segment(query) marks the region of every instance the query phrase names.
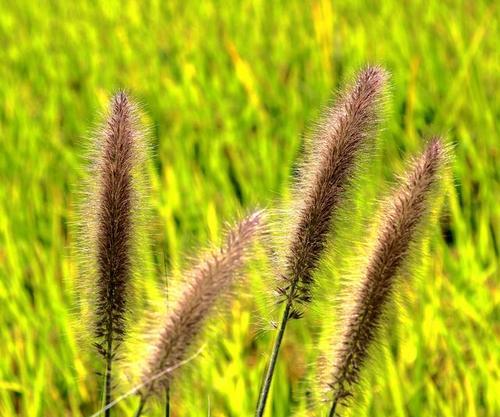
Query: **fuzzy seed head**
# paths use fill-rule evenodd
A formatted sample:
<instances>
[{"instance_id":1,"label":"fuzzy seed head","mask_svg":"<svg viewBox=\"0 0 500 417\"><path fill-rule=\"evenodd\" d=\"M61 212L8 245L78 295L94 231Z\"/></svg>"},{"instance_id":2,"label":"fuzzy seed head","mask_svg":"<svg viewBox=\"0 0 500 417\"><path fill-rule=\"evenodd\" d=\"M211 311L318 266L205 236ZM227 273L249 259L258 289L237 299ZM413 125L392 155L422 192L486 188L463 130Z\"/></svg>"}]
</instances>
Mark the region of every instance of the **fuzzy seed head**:
<instances>
[{"instance_id":1,"label":"fuzzy seed head","mask_svg":"<svg viewBox=\"0 0 500 417\"><path fill-rule=\"evenodd\" d=\"M126 329L126 320L127 304L130 294L132 267L131 251L134 231L133 214L136 205L133 172L138 159L140 133L137 128L135 109L124 92L120 92L112 98L108 118L100 132L92 171L96 194L88 197L97 200L92 202L95 225L93 248L94 246L96 264L95 303L93 317L94 335L96 339L95 347L102 356L114 355L115 350L123 339Z\"/></svg>"},{"instance_id":2,"label":"fuzzy seed head","mask_svg":"<svg viewBox=\"0 0 500 417\"><path fill-rule=\"evenodd\" d=\"M387 79L387 73L379 67L369 67L359 73L353 85L342 93L337 103L327 111L326 116L314 135L306 161L301 170L301 179L297 187L296 221L290 235L285 263L283 282L278 289L278 293L285 299L289 297L301 305L310 301L310 288L313 281L313 274L324 251L334 216L348 189L355 171L357 160L361 152L372 144L380 115L381 101L383 97L383 88ZM291 318L300 317L300 312L292 309Z\"/></svg>"},{"instance_id":3,"label":"fuzzy seed head","mask_svg":"<svg viewBox=\"0 0 500 417\"><path fill-rule=\"evenodd\" d=\"M186 285L171 312L167 315L165 323L143 376L144 388L141 395L146 396L168 386L172 378L172 373L168 372L155 379L163 370L172 368L180 363L195 343L210 315L219 300L230 292L239 274L253 242L261 228L263 217L263 212L255 212L230 230L222 247L212 252L207 256L193 269L187 273Z\"/></svg>"},{"instance_id":4,"label":"fuzzy seed head","mask_svg":"<svg viewBox=\"0 0 500 417\"><path fill-rule=\"evenodd\" d=\"M334 357L333 372L326 388L329 398L334 398L340 404L344 404L352 395L353 387L358 383L360 371L368 355L368 350L374 339L383 319L384 309L392 293L398 273L408 256L419 227L430 208L430 196L439 178L439 174L447 160L447 151L439 138L430 140L423 154L416 160L385 210L382 225L377 238L374 250L369 259L359 288L354 297L354 302L345 313L340 339L334 349Z\"/></svg>"}]
</instances>

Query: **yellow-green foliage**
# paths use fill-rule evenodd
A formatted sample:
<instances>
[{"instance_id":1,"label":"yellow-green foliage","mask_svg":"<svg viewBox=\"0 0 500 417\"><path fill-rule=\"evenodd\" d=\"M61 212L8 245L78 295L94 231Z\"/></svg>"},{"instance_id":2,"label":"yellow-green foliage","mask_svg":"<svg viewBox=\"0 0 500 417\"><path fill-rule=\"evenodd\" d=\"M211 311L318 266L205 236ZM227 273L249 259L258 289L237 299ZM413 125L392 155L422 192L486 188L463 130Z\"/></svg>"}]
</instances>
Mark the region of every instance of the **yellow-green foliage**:
<instances>
[{"instance_id":1,"label":"yellow-green foliage","mask_svg":"<svg viewBox=\"0 0 500 417\"><path fill-rule=\"evenodd\" d=\"M433 254L419 263L419 278L404 286L399 310L384 335L387 342L365 377L365 397L358 402L355 416L405 416L492 417L500 414L500 382L498 255L499 227L498 100L498 7L490 1L282 1L78 1L38 2L0 0L0 416L88 416L98 409L100 383L87 348L78 344L73 291L78 272L72 223L77 220L76 189L84 174L84 137L92 130L111 93L124 86L143 104L145 124L150 126L155 155L149 167L154 225L150 248L142 249L154 266L143 278L142 291L156 304L160 298L164 271L178 273L198 246L218 238L224 221L257 204L267 205L281 195L288 199L290 181L304 135L338 84L366 63L378 63L392 72L392 96L377 158L370 161L363 184L356 192L347 244L342 240L320 272L333 293L348 262L340 254L353 251L363 244L376 200L406 156L421 149L420 136L429 133L445 133L455 145L454 182L446 184L445 215L424 248ZM219 325L202 355L186 368L173 391L172 406L177 416L245 416L253 412L273 333L264 329L263 278L256 272L251 276L252 290L232 306L230 318ZM334 312L320 302L304 320L293 322L287 331L270 398L267 416L284 417L305 408L307 386L302 383L316 357L320 327ZM127 416L136 405L135 397L119 403L114 414ZM124 376L117 393L131 385Z\"/></svg>"}]
</instances>

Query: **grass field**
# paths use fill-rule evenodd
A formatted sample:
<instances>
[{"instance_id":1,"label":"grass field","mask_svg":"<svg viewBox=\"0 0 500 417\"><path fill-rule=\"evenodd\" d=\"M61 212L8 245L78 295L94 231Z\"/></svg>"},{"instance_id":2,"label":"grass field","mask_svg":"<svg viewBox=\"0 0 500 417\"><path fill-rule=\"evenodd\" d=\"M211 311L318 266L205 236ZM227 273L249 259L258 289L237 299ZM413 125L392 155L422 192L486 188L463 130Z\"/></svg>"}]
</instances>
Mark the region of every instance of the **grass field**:
<instances>
[{"instance_id":1,"label":"grass field","mask_svg":"<svg viewBox=\"0 0 500 417\"><path fill-rule=\"evenodd\" d=\"M304 137L337 87L368 62L382 65L392 72L392 93L376 159L370 160L356 193L348 232L321 270L324 283L332 293L365 239L364 226L406 157L422 148L421 136L443 132L454 146L453 181L447 181L444 215L431 234L418 265L418 277L402 287L403 294L374 365L365 374L366 389L351 415L385 417L494 417L500 415L500 299L498 257L500 232L499 99L498 7L487 1L320 1L164 1L42 2L0 0L0 416L90 416L99 406L100 377L96 377L92 350L79 342L75 320L80 314L73 294L78 271L75 251L76 194L83 177L85 139L99 119L112 92L125 87L142 105L154 152L149 168L153 230L150 248L144 248L144 258L151 266L142 277L141 291L157 302L165 273L177 275L198 247L219 239L224 222L256 206L276 207L290 197L289 187ZM174 416L252 416L274 332L268 322L278 311L267 314L262 292L271 281L253 268L251 292L235 301L228 316L214 329L202 355L187 366L173 390ZM334 320L334 309L321 297L304 320L294 322L288 330L267 416L301 415L307 401L305 382L318 352L315 345ZM117 405L114 415L130 415L137 401L130 397ZM123 380L116 392L124 392L134 381ZM161 415L160 408L150 408L150 415Z\"/></svg>"}]
</instances>

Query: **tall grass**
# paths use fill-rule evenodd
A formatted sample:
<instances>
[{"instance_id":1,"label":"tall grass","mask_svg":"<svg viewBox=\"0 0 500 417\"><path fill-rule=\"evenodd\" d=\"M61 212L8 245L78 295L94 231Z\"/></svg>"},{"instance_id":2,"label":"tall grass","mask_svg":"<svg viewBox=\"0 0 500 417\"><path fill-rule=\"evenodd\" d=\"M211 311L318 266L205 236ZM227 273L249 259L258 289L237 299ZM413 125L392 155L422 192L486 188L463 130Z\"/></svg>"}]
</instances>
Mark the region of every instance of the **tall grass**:
<instances>
[{"instance_id":1,"label":"tall grass","mask_svg":"<svg viewBox=\"0 0 500 417\"><path fill-rule=\"evenodd\" d=\"M82 216L82 238L88 266L81 274L83 283L91 287L89 300L90 304L93 339L93 345L104 360L104 385L103 405L109 404L112 400L114 362L119 358L120 347L128 332L127 314L132 293L133 266L136 262L133 251L137 233L134 223L134 212L138 211L143 203L138 199L134 178L143 151L142 134L138 126L134 106L124 92L119 92L112 98L107 119L97 134L94 145L95 156L90 167L90 189L86 190L86 201ZM108 409L105 416L109 416Z\"/></svg>"},{"instance_id":2,"label":"tall grass","mask_svg":"<svg viewBox=\"0 0 500 417\"><path fill-rule=\"evenodd\" d=\"M495 159L497 145L498 9L493 2L374 2L342 1L225 3L203 2L124 3L120 2L52 2L39 7L28 1L0 2L0 59L0 334L0 415L90 416L99 400L98 382L70 324L73 288L78 271L71 249L75 237L68 226L75 218L75 204L70 190L82 177L81 135L96 119L95 108L104 110L109 92L127 86L145 105L157 157L150 166L152 205L160 227L151 240L153 251L145 250L142 256L157 266L145 272L138 291L160 300L157 288L166 269L176 271L186 265L186 248L218 236L222 220L249 206L286 194L307 122L316 118L318 108L326 104L331 91L365 62L379 62L393 73L393 99L378 156L371 161L363 185L355 192L350 237L340 242L358 250L373 201L380 192L382 181L402 165L402 155L419 149L421 135L444 130L455 145L454 184L447 184L446 214L423 249L434 256L425 258L419 273L423 278L403 290L399 324L394 325L379 358L383 372L375 369L366 376L373 393L356 405L355 416L495 416L499 413L498 286L498 165ZM259 297L245 298L231 306L232 322L220 325L211 345L213 360L204 362L180 383L174 394L180 415L207 416L244 416L253 413L259 388L243 393L241 387L258 387L266 362L261 354L272 341L272 333L262 332L260 314L267 307ZM310 325L326 312L320 307L290 327L276 372L282 382L270 391L268 415L282 417L305 410L309 399L296 395L316 358L312 349L300 357L295 346L317 344L317 329ZM331 253L333 268L320 271L332 293L341 272L351 262ZM265 289L259 274L252 275L250 292L258 295ZM120 401L117 413L133 413L134 399Z\"/></svg>"},{"instance_id":3,"label":"tall grass","mask_svg":"<svg viewBox=\"0 0 500 417\"><path fill-rule=\"evenodd\" d=\"M333 339L334 347L333 364L328 381L323 381L331 404L328 416L333 417L337 415L339 406L348 405L354 396L354 388L360 383L360 376L367 364L371 347L376 341L381 326L385 325L389 327L387 310L391 300L395 296L397 279L401 275L401 270L406 267L408 276L412 274L408 265L420 234L432 224L430 216L433 204L432 198L438 188L441 177L448 159L447 152L443 141L439 138L432 138L421 155L413 163L405 174L405 178L388 203L382 206L382 224L378 232L373 250L369 253L359 286L350 290L350 296L344 300L342 325L338 335Z\"/></svg>"},{"instance_id":4,"label":"tall grass","mask_svg":"<svg viewBox=\"0 0 500 417\"><path fill-rule=\"evenodd\" d=\"M187 278L185 285L174 306L165 319L162 327L156 337L153 348L145 369L142 373L142 387L140 391L140 402L135 416L139 417L148 399L156 394L168 392L175 373L167 370L173 369L186 360L187 355L192 347L198 340L210 317L221 300L233 301L235 297L234 288L241 275L241 270L262 227L264 216L263 212L255 212L240 222L229 231L223 246L200 259L198 264L186 274ZM167 397L167 410L171 407Z\"/></svg>"},{"instance_id":5,"label":"tall grass","mask_svg":"<svg viewBox=\"0 0 500 417\"><path fill-rule=\"evenodd\" d=\"M353 178L360 159L373 146L377 123L381 113L380 104L387 75L381 68L369 67L359 72L351 86L347 87L325 115L309 145L309 149L300 173L300 178L296 187L295 205L292 218L284 221L292 222L286 245L285 262L276 291L284 305L283 313L272 349L268 367L259 396L256 416L261 417L264 412L279 352L287 325L290 320L301 318L310 302L315 273L327 247L328 237L332 232L332 224L342 203L353 184Z\"/></svg>"}]
</instances>

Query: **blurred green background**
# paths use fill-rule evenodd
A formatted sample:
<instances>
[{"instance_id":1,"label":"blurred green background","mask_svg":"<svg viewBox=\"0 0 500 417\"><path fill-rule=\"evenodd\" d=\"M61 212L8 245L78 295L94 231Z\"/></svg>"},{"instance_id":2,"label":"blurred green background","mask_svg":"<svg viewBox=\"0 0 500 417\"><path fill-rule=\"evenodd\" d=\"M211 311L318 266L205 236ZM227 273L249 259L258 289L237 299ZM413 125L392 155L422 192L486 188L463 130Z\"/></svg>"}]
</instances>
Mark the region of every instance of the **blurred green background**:
<instances>
[{"instance_id":1,"label":"blurred green background","mask_svg":"<svg viewBox=\"0 0 500 417\"><path fill-rule=\"evenodd\" d=\"M41 2L0 0L0 416L88 416L98 409L100 378L96 376L90 349L78 342L74 318L79 316L73 293L78 270L75 254L76 193L84 171L84 139L99 120L111 93L125 87L142 105L154 152L149 168L155 229L145 256L153 267L143 278L144 289L162 285L164 273L180 270L199 246L218 238L224 222L257 205L273 207L290 198L289 188L304 137L335 89L366 63L383 64L392 74L392 94L377 157L366 166L366 187L360 185L355 201L352 214L350 241L363 243L363 226L405 158L421 149L423 135L443 132L455 146L454 181L446 183L445 213L423 249L433 254L418 265L420 277L403 287L404 296L384 337L387 341L365 377L367 388L349 416L405 416L492 417L500 415L500 299L498 271L499 207L499 99L498 8L489 1L247 1ZM255 272L252 277L254 292L234 303L229 317L216 330L204 354L186 368L173 393L174 416L251 416L273 336L270 328L262 293L272 280ZM305 380L318 353L315 347L323 325L327 329L333 310L321 299L306 318L289 327L267 414L277 417L301 414L307 401ZM332 266L321 269L326 281L338 282L341 271L333 253ZM117 405L114 415L129 415L137 400L130 398ZM134 382L117 387L119 394ZM162 415L153 406L148 415Z\"/></svg>"}]
</instances>

